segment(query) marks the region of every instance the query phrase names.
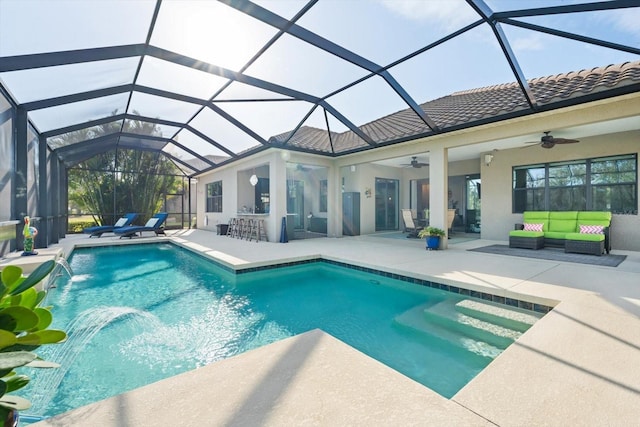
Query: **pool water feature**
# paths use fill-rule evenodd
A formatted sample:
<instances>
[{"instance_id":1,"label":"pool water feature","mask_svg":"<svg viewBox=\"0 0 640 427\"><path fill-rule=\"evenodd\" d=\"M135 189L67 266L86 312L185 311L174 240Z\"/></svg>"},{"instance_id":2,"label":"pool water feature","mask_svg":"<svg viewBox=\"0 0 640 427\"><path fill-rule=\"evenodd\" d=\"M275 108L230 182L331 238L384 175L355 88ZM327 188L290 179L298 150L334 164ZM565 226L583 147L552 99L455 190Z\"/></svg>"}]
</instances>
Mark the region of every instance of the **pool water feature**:
<instances>
[{"instance_id":1,"label":"pool water feature","mask_svg":"<svg viewBox=\"0 0 640 427\"><path fill-rule=\"evenodd\" d=\"M513 310L448 292L321 262L303 264L235 275L200 256L168 243L82 249L75 250L69 261L74 273L73 278L60 277L48 296L47 304L53 305L54 327L64 329L70 334L67 343L40 349L39 354L47 360L62 362L59 370L32 370L32 383L20 392L33 401L32 414L48 417L298 334L318 328L446 397L452 396L486 366L542 314L520 310Z\"/></svg>"}]
</instances>

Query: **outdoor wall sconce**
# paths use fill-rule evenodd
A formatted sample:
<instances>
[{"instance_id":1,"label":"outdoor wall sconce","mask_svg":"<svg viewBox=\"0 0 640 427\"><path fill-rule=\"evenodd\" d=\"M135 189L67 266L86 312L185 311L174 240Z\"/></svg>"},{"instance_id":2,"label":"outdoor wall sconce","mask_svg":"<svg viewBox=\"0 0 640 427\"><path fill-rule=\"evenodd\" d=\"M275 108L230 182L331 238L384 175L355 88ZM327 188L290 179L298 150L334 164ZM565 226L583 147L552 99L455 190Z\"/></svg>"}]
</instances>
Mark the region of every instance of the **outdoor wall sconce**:
<instances>
[{"instance_id":1,"label":"outdoor wall sconce","mask_svg":"<svg viewBox=\"0 0 640 427\"><path fill-rule=\"evenodd\" d=\"M365 191L365 196L368 198L370 198L372 193L371 192L371 188L366 188Z\"/></svg>"},{"instance_id":2,"label":"outdoor wall sconce","mask_svg":"<svg viewBox=\"0 0 640 427\"><path fill-rule=\"evenodd\" d=\"M258 181L258 177L254 174L250 177L249 181L251 185L255 187L257 185Z\"/></svg>"},{"instance_id":3,"label":"outdoor wall sconce","mask_svg":"<svg viewBox=\"0 0 640 427\"><path fill-rule=\"evenodd\" d=\"M491 163L494 157L492 154L485 154L484 157L484 161L487 167L488 166L491 164Z\"/></svg>"}]
</instances>

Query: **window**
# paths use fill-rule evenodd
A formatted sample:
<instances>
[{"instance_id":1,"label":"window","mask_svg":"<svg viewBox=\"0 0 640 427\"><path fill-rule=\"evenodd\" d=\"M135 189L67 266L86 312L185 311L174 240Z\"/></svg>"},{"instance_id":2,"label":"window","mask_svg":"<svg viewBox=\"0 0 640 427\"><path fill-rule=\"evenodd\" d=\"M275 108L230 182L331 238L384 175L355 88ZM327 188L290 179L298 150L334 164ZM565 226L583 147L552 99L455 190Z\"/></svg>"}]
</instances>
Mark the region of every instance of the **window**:
<instances>
[{"instance_id":1,"label":"window","mask_svg":"<svg viewBox=\"0 0 640 427\"><path fill-rule=\"evenodd\" d=\"M215 182L206 184L206 212L222 212L222 181L217 181Z\"/></svg>"},{"instance_id":2,"label":"window","mask_svg":"<svg viewBox=\"0 0 640 427\"><path fill-rule=\"evenodd\" d=\"M549 203L549 209L544 210L561 211L582 211L586 210L586 162L578 162L554 164L550 164L548 168L549 184L548 183Z\"/></svg>"},{"instance_id":3,"label":"window","mask_svg":"<svg viewBox=\"0 0 640 427\"><path fill-rule=\"evenodd\" d=\"M547 210L544 203L545 197L546 173L544 165L534 165L536 166L514 168L513 175L513 192L514 212L522 212L526 210Z\"/></svg>"},{"instance_id":4,"label":"window","mask_svg":"<svg viewBox=\"0 0 640 427\"><path fill-rule=\"evenodd\" d=\"M513 213L539 210L562 211L573 210L582 211L586 210L605 211L620 214L637 214L637 154L600 158L517 167L513 168Z\"/></svg>"},{"instance_id":5,"label":"window","mask_svg":"<svg viewBox=\"0 0 640 427\"><path fill-rule=\"evenodd\" d=\"M637 213L637 159L633 156L622 156L610 158L594 160L591 164L591 175L590 179L591 189L590 194L592 201L592 210L598 210L609 211L617 213Z\"/></svg>"},{"instance_id":6,"label":"window","mask_svg":"<svg viewBox=\"0 0 640 427\"><path fill-rule=\"evenodd\" d=\"M319 212L327 212L328 202L328 181L326 180L320 180L319 183Z\"/></svg>"}]
</instances>

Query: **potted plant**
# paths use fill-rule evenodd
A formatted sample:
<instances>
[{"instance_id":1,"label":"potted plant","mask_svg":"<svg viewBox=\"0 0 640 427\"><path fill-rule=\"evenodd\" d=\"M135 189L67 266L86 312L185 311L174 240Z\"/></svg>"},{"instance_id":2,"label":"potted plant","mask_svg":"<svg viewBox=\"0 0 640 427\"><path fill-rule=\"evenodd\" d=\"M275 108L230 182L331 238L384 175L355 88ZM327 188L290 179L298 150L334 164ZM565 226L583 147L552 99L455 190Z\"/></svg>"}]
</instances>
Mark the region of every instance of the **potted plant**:
<instances>
[{"instance_id":1,"label":"potted plant","mask_svg":"<svg viewBox=\"0 0 640 427\"><path fill-rule=\"evenodd\" d=\"M445 230L433 226L429 226L422 229L418 234L418 238L425 238L426 242L426 250L438 250L440 243L440 239L446 235Z\"/></svg>"}]
</instances>

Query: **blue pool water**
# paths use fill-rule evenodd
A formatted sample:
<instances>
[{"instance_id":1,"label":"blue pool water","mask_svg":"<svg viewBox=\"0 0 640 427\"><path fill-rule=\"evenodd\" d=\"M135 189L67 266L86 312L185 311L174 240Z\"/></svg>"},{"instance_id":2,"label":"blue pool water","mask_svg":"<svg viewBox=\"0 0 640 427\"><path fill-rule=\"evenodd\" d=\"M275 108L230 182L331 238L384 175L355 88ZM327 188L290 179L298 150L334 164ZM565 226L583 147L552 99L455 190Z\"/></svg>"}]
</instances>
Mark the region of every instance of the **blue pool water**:
<instances>
[{"instance_id":1,"label":"blue pool water","mask_svg":"<svg viewBox=\"0 0 640 427\"><path fill-rule=\"evenodd\" d=\"M442 322L431 327L422 314L423 309L449 306L465 298L454 294L321 262L235 275L199 256L170 244L145 244L75 250L69 261L74 273L72 280L60 278L47 297L47 305L53 305L54 327L69 331L68 343L40 348L38 352L44 359L61 362L62 368L54 370L31 370L32 383L20 394L33 401L32 414L47 417L175 375L316 328L324 331L446 397L452 396L488 364L506 345L497 347L444 329Z\"/></svg>"}]
</instances>

